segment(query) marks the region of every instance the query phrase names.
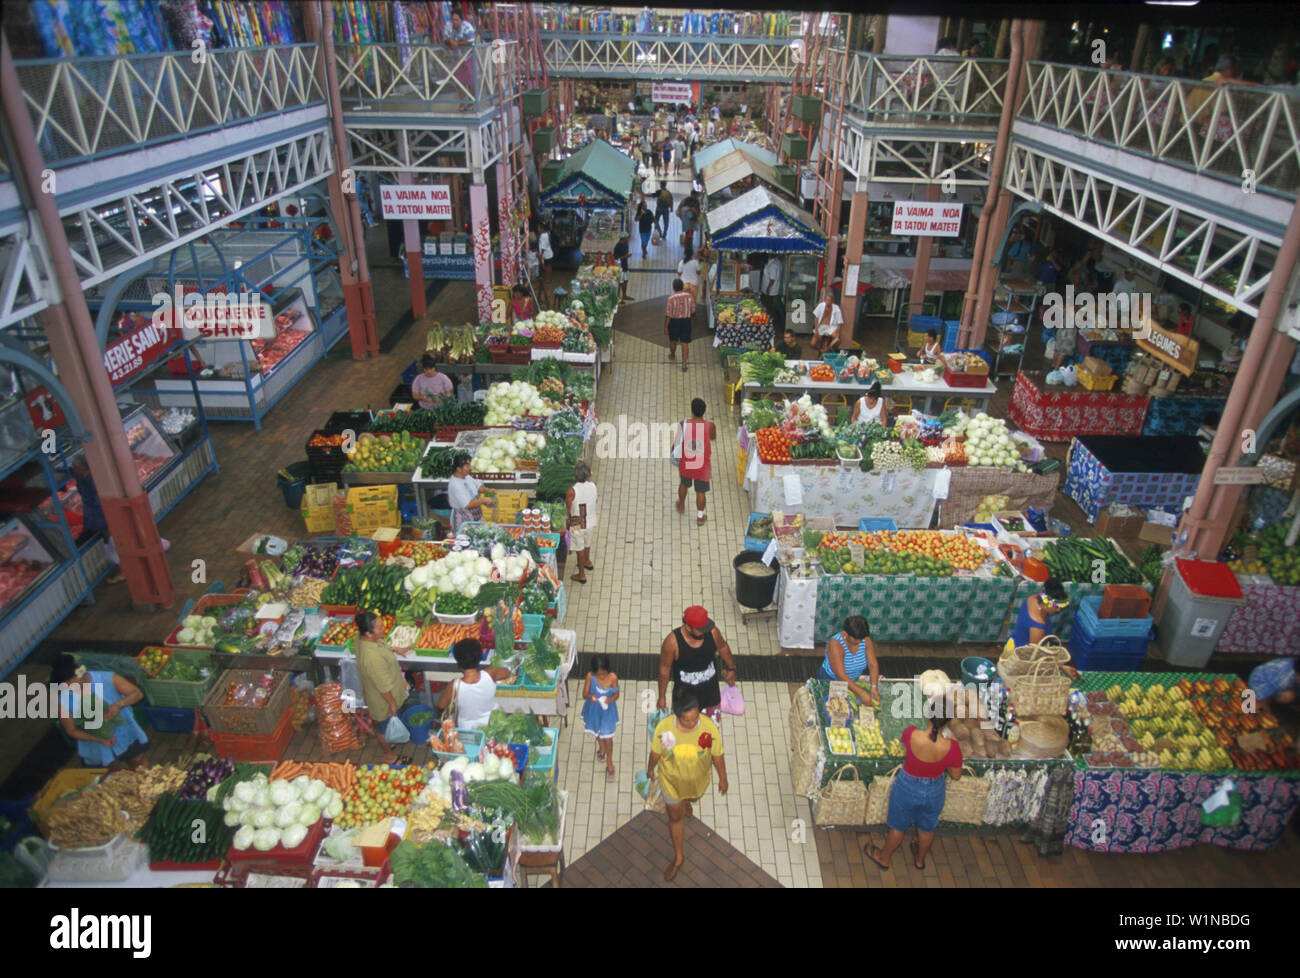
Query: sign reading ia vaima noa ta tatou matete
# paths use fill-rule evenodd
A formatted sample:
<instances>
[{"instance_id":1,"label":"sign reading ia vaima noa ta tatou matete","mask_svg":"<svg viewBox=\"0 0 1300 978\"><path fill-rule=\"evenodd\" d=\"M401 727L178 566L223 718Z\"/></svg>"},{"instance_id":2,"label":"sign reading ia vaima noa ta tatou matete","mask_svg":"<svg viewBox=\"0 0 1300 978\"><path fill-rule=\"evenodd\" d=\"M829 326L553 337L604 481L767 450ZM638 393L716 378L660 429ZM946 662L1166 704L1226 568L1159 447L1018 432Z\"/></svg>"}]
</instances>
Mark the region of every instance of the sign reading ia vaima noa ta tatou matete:
<instances>
[{"instance_id":1,"label":"sign reading ia vaima noa ta tatou matete","mask_svg":"<svg viewBox=\"0 0 1300 978\"><path fill-rule=\"evenodd\" d=\"M950 237L959 236L963 207L962 203L895 201L891 230L891 235L912 236Z\"/></svg>"},{"instance_id":2,"label":"sign reading ia vaima noa ta tatou matete","mask_svg":"<svg viewBox=\"0 0 1300 978\"><path fill-rule=\"evenodd\" d=\"M450 193L448 185L426 184L419 185L397 184L385 184L380 187L382 216L386 219L421 220L452 220Z\"/></svg>"}]
</instances>

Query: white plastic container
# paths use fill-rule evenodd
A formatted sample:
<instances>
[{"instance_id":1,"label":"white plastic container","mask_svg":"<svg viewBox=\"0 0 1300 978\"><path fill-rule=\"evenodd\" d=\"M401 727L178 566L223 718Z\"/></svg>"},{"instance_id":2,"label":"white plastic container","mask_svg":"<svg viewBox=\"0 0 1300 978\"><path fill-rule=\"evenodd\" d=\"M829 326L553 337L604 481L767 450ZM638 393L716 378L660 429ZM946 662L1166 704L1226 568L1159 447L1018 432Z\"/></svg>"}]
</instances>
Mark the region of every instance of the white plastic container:
<instances>
[{"instance_id":1,"label":"white plastic container","mask_svg":"<svg viewBox=\"0 0 1300 978\"><path fill-rule=\"evenodd\" d=\"M100 846L70 849L62 849L50 844L53 853L48 872L48 880L55 882L119 882L127 880L136 872L147 865L147 847L132 840L123 832L107 843Z\"/></svg>"}]
</instances>

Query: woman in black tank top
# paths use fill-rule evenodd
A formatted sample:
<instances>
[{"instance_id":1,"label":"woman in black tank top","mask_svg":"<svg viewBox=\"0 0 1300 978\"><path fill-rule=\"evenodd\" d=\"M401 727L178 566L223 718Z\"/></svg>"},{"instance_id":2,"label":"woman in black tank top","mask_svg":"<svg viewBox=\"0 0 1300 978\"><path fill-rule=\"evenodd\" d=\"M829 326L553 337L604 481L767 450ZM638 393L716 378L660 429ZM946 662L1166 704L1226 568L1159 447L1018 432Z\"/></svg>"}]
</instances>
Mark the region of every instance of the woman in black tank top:
<instances>
[{"instance_id":1,"label":"woman in black tank top","mask_svg":"<svg viewBox=\"0 0 1300 978\"><path fill-rule=\"evenodd\" d=\"M679 684L686 687L699 698L701 711L720 706L721 701L719 679L715 662L717 647L713 634L713 627L711 621L699 648L691 647L684 636L682 627L673 631L677 643L678 655L672 666L672 676L674 683L673 696L676 697Z\"/></svg>"}]
</instances>

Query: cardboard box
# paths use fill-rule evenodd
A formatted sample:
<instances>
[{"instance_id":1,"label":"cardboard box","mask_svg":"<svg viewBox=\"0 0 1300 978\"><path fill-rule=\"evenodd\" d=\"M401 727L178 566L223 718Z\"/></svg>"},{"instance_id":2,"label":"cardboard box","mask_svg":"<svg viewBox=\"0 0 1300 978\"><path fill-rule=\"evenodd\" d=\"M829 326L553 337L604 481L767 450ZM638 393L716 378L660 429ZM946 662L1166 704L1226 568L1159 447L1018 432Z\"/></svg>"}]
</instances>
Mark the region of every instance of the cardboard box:
<instances>
[{"instance_id":1,"label":"cardboard box","mask_svg":"<svg viewBox=\"0 0 1300 978\"><path fill-rule=\"evenodd\" d=\"M351 516L353 535L368 536L381 527L399 528L401 524L400 513L398 509L398 489L396 485L355 487L348 490L346 509Z\"/></svg>"},{"instance_id":2,"label":"cardboard box","mask_svg":"<svg viewBox=\"0 0 1300 978\"><path fill-rule=\"evenodd\" d=\"M309 484L305 490L301 510L306 526L306 531L311 534L334 533L335 527L333 501L338 488L335 483Z\"/></svg>"},{"instance_id":3,"label":"cardboard box","mask_svg":"<svg viewBox=\"0 0 1300 978\"><path fill-rule=\"evenodd\" d=\"M1083 360L1082 365L1088 372L1096 376L1104 377L1112 375L1112 370L1106 362L1090 355Z\"/></svg>"},{"instance_id":4,"label":"cardboard box","mask_svg":"<svg viewBox=\"0 0 1300 978\"><path fill-rule=\"evenodd\" d=\"M1096 535L1130 537L1138 535L1146 521L1145 515L1140 512L1129 516L1121 516L1113 515L1110 508L1101 511L1095 524Z\"/></svg>"},{"instance_id":5,"label":"cardboard box","mask_svg":"<svg viewBox=\"0 0 1300 978\"><path fill-rule=\"evenodd\" d=\"M1137 538L1144 543L1150 543L1165 547L1171 547L1174 532L1172 528L1149 522L1143 522Z\"/></svg>"}]
</instances>

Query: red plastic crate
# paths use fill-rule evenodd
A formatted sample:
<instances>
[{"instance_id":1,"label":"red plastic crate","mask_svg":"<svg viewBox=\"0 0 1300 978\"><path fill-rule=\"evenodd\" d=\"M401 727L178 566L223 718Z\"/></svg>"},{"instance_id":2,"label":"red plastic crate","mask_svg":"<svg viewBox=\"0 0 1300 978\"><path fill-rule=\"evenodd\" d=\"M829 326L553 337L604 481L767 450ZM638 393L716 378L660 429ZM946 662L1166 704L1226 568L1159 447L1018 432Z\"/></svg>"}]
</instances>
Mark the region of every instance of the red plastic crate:
<instances>
[{"instance_id":1,"label":"red plastic crate","mask_svg":"<svg viewBox=\"0 0 1300 978\"><path fill-rule=\"evenodd\" d=\"M989 379L989 374L971 374L954 372L949 368L945 368L943 375L944 382L950 387L957 388L983 388Z\"/></svg>"},{"instance_id":2,"label":"red plastic crate","mask_svg":"<svg viewBox=\"0 0 1300 978\"><path fill-rule=\"evenodd\" d=\"M279 761L286 750L293 733L290 711L286 709L274 732L269 735L241 735L227 734L214 731L210 734L219 755L238 761Z\"/></svg>"},{"instance_id":3,"label":"red plastic crate","mask_svg":"<svg viewBox=\"0 0 1300 978\"><path fill-rule=\"evenodd\" d=\"M177 863L165 860L149 862L149 869L155 871L205 871L210 870L215 871L221 869L222 859L215 859L206 862L198 863Z\"/></svg>"},{"instance_id":4,"label":"red plastic crate","mask_svg":"<svg viewBox=\"0 0 1300 978\"><path fill-rule=\"evenodd\" d=\"M1119 618L1124 619L1144 619L1150 614L1151 596L1139 585L1106 585L1099 613L1101 619Z\"/></svg>"},{"instance_id":5,"label":"red plastic crate","mask_svg":"<svg viewBox=\"0 0 1300 978\"><path fill-rule=\"evenodd\" d=\"M262 851L251 848L242 851L231 847L225 859L233 865L241 863L261 863L292 864L309 866L324 835L326 819L320 819L310 828L304 841L292 850L278 846L270 850Z\"/></svg>"}]
</instances>

